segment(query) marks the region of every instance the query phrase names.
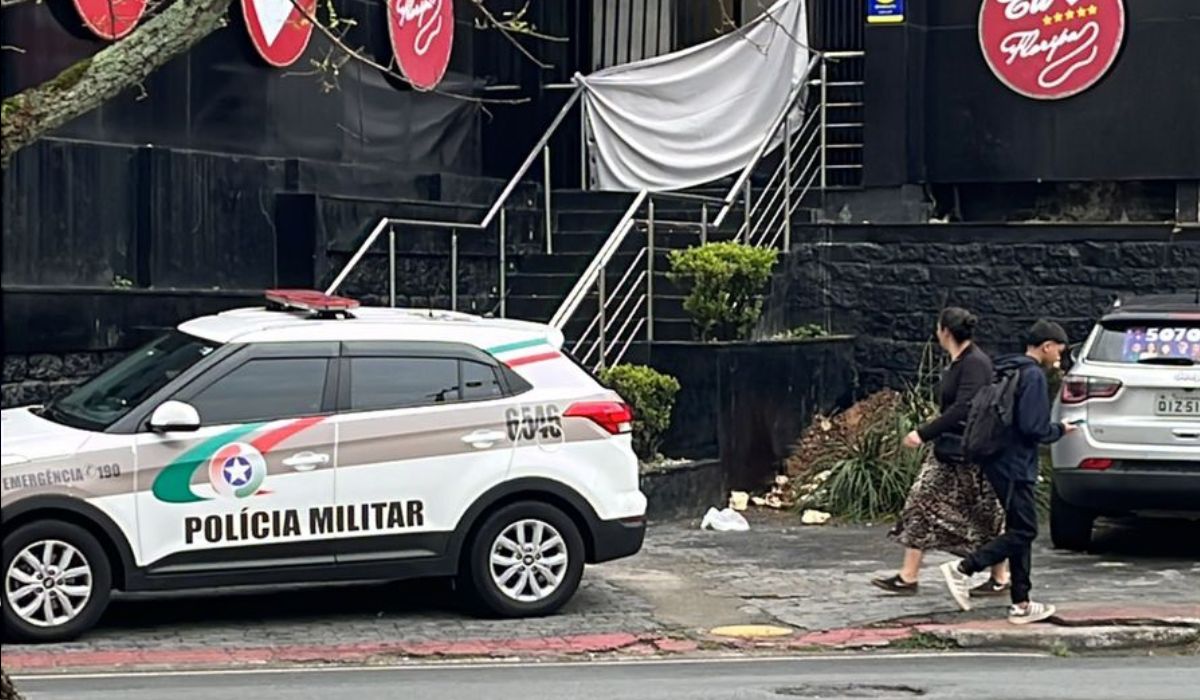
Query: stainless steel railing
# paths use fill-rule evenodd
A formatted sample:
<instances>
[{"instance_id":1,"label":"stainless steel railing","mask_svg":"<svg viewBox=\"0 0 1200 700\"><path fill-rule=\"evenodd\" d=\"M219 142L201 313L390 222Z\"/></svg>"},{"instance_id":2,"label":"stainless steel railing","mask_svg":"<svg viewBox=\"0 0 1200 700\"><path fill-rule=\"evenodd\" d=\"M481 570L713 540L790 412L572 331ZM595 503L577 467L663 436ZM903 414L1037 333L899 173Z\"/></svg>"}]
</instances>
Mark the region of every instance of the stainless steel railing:
<instances>
[{"instance_id":1,"label":"stainless steel railing","mask_svg":"<svg viewBox=\"0 0 1200 700\"><path fill-rule=\"evenodd\" d=\"M581 98L582 88L576 87L555 117L479 222L462 222L433 219L419 219L387 217L380 219L327 289L325 294L334 294L357 267L363 258L384 232L388 231L389 279L389 304L395 306L396 299L396 228L401 227L448 230L451 237L451 310L458 310L458 271L459 265L458 242L459 231L486 231L495 219L498 223L498 251L499 255L498 292L498 309L500 317L506 316L507 282L507 219L505 205L527 173L540 158L543 165L542 179L544 216L544 237L546 253L553 253L552 197L549 141Z\"/></svg>"},{"instance_id":2,"label":"stainless steel railing","mask_svg":"<svg viewBox=\"0 0 1200 700\"><path fill-rule=\"evenodd\" d=\"M862 81L830 81L830 65L862 58L863 51L817 53L750 159L721 198L678 192L639 192L550 320L550 324L564 330L595 293L595 312L578 336L567 340L583 362L597 368L620 361L638 338L654 341L654 265L658 255L672 248L656 240L655 228L663 222L656 217L655 202L672 200L697 204L698 220L670 223L695 228L701 245L716 234L753 245L790 248L793 215L814 191L824 192L829 182L828 172L836 168L862 168L855 164L830 163L829 153L834 149L861 149L861 145L841 139L831 144L830 133L862 124L829 122L830 107L861 106L861 102L830 104L829 90L862 87ZM388 235L389 304L396 304L396 247L397 227L438 229L450 232L451 308L458 310L459 231L483 231L498 220L498 313L507 316L507 201L540 157L543 164L542 178L545 251L554 252L549 141L582 96L578 86L478 223L427 219L381 218L325 292L335 293L385 231ZM780 157L765 186L755 193L751 178L768 157L778 152ZM722 232L722 227L734 210L744 213L736 231ZM647 236L640 248L629 236L636 230L644 230ZM625 267L609 275L619 250ZM586 188L586 156L580 178ZM609 276L617 281L610 287Z\"/></svg>"},{"instance_id":3,"label":"stainless steel railing","mask_svg":"<svg viewBox=\"0 0 1200 700\"><path fill-rule=\"evenodd\" d=\"M793 216L817 187L822 192L827 184L829 131L842 125L829 123L828 100L830 87L843 88L855 86L846 80L832 87L829 80L829 63L862 58L863 52L830 52L816 55L753 155L721 199L680 193L640 191L551 319L550 324L565 332L577 314L595 311L578 336L567 338L573 353L587 368L598 369L621 361L639 338L648 342L655 340L654 269L658 254L676 246L663 246L656 236L655 202L669 199L689 201L699 204L698 221L682 223L696 227L701 245L712 235L723 235L720 230L732 212L740 209L744 215L731 239L758 246L779 247L790 251ZM778 152L779 161L756 196L750 178L768 157ZM646 233L643 245L629 245L630 237L640 227ZM625 251L620 261L616 260L619 251Z\"/></svg>"}]
</instances>

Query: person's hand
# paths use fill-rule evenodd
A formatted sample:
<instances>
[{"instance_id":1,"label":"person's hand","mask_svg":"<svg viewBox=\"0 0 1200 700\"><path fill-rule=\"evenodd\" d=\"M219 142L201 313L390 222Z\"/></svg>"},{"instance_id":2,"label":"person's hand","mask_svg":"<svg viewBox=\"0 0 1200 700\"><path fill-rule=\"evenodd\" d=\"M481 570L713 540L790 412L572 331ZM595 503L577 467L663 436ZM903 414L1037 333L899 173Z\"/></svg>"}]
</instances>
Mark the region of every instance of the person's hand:
<instances>
[{"instance_id":1,"label":"person's hand","mask_svg":"<svg viewBox=\"0 0 1200 700\"><path fill-rule=\"evenodd\" d=\"M1064 435L1073 433L1079 430L1079 425L1063 420L1062 424L1064 431Z\"/></svg>"},{"instance_id":2,"label":"person's hand","mask_svg":"<svg viewBox=\"0 0 1200 700\"><path fill-rule=\"evenodd\" d=\"M904 437L903 442L903 446L912 449L919 447L923 442L920 436L916 430L913 430Z\"/></svg>"}]
</instances>

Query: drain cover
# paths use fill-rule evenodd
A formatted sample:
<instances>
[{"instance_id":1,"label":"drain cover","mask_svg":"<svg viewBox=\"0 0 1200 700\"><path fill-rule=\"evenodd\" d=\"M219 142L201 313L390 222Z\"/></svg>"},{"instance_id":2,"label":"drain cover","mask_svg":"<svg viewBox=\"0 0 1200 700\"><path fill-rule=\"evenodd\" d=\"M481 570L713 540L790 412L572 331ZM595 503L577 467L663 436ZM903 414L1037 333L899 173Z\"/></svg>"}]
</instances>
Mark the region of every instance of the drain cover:
<instances>
[{"instance_id":1,"label":"drain cover","mask_svg":"<svg viewBox=\"0 0 1200 700\"><path fill-rule=\"evenodd\" d=\"M916 697L925 695L925 690L905 685L865 684L815 684L776 689L776 694L791 697L816 699L821 698L887 698L885 699Z\"/></svg>"}]
</instances>

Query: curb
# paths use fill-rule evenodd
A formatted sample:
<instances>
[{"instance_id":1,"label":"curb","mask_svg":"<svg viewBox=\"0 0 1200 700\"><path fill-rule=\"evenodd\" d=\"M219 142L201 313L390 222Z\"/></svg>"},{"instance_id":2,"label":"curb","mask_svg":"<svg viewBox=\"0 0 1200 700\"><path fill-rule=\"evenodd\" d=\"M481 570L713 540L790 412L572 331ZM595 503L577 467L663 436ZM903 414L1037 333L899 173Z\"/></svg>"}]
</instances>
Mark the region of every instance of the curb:
<instances>
[{"instance_id":1,"label":"curb","mask_svg":"<svg viewBox=\"0 0 1200 700\"><path fill-rule=\"evenodd\" d=\"M1020 627L1001 622L995 625L985 624L968 624L960 626L928 625L915 628L917 633L950 643L961 649L998 648L1020 650L1036 650L1057 653L1073 653L1106 650L1120 650L1180 647L1200 642L1200 629L1174 625L1142 625L1066 626L1060 624Z\"/></svg>"},{"instance_id":2,"label":"curb","mask_svg":"<svg viewBox=\"0 0 1200 700\"><path fill-rule=\"evenodd\" d=\"M665 636L616 633L559 637L467 640L450 642L378 642L335 645L286 645L267 647L174 648L170 649L137 648L108 650L4 651L3 658L5 668L9 673L111 671L263 667L293 664L359 664L400 660L569 657L583 655L590 656L620 652L637 655L680 654L699 650L699 642Z\"/></svg>"},{"instance_id":3,"label":"curb","mask_svg":"<svg viewBox=\"0 0 1200 700\"><path fill-rule=\"evenodd\" d=\"M1142 649L1176 649L1186 653L1200 653L1200 618L1190 606L1129 608L1068 606L1048 624L1016 626L1002 619L959 621L910 618L870 626L816 631L779 629L779 636L721 636L712 632L701 634L606 633L550 637L477 639L453 641L387 641L329 645L306 645L90 649L57 649L42 651L37 647L5 648L3 658L5 670L13 674L124 671L240 669L305 665L396 664L404 661L514 659L550 660L575 658L656 657L726 652L748 653L813 652L884 649L903 651L967 649L1021 650L1060 653Z\"/></svg>"}]
</instances>

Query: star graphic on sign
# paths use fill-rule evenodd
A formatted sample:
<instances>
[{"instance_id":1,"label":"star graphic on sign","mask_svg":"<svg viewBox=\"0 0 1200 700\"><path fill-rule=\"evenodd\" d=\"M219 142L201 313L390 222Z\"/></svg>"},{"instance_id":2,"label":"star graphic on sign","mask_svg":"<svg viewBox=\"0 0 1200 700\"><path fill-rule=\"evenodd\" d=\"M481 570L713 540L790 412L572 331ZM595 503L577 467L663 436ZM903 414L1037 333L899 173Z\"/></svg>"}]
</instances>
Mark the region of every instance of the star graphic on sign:
<instances>
[{"instance_id":1,"label":"star graphic on sign","mask_svg":"<svg viewBox=\"0 0 1200 700\"><path fill-rule=\"evenodd\" d=\"M1075 19L1075 11L1069 9L1065 14L1065 16L1066 20L1071 20Z\"/></svg>"},{"instance_id":2,"label":"star graphic on sign","mask_svg":"<svg viewBox=\"0 0 1200 700\"><path fill-rule=\"evenodd\" d=\"M1062 22L1064 18L1064 16L1062 12L1056 12L1054 15L1054 21L1057 22Z\"/></svg>"},{"instance_id":3,"label":"star graphic on sign","mask_svg":"<svg viewBox=\"0 0 1200 700\"><path fill-rule=\"evenodd\" d=\"M1054 22L1053 18L1049 15L1045 15L1042 20L1043 24L1046 26L1051 26Z\"/></svg>"},{"instance_id":4,"label":"star graphic on sign","mask_svg":"<svg viewBox=\"0 0 1200 700\"><path fill-rule=\"evenodd\" d=\"M1088 7L1087 11L1090 16L1094 16L1098 14L1099 10L1096 5L1092 5Z\"/></svg>"}]
</instances>

